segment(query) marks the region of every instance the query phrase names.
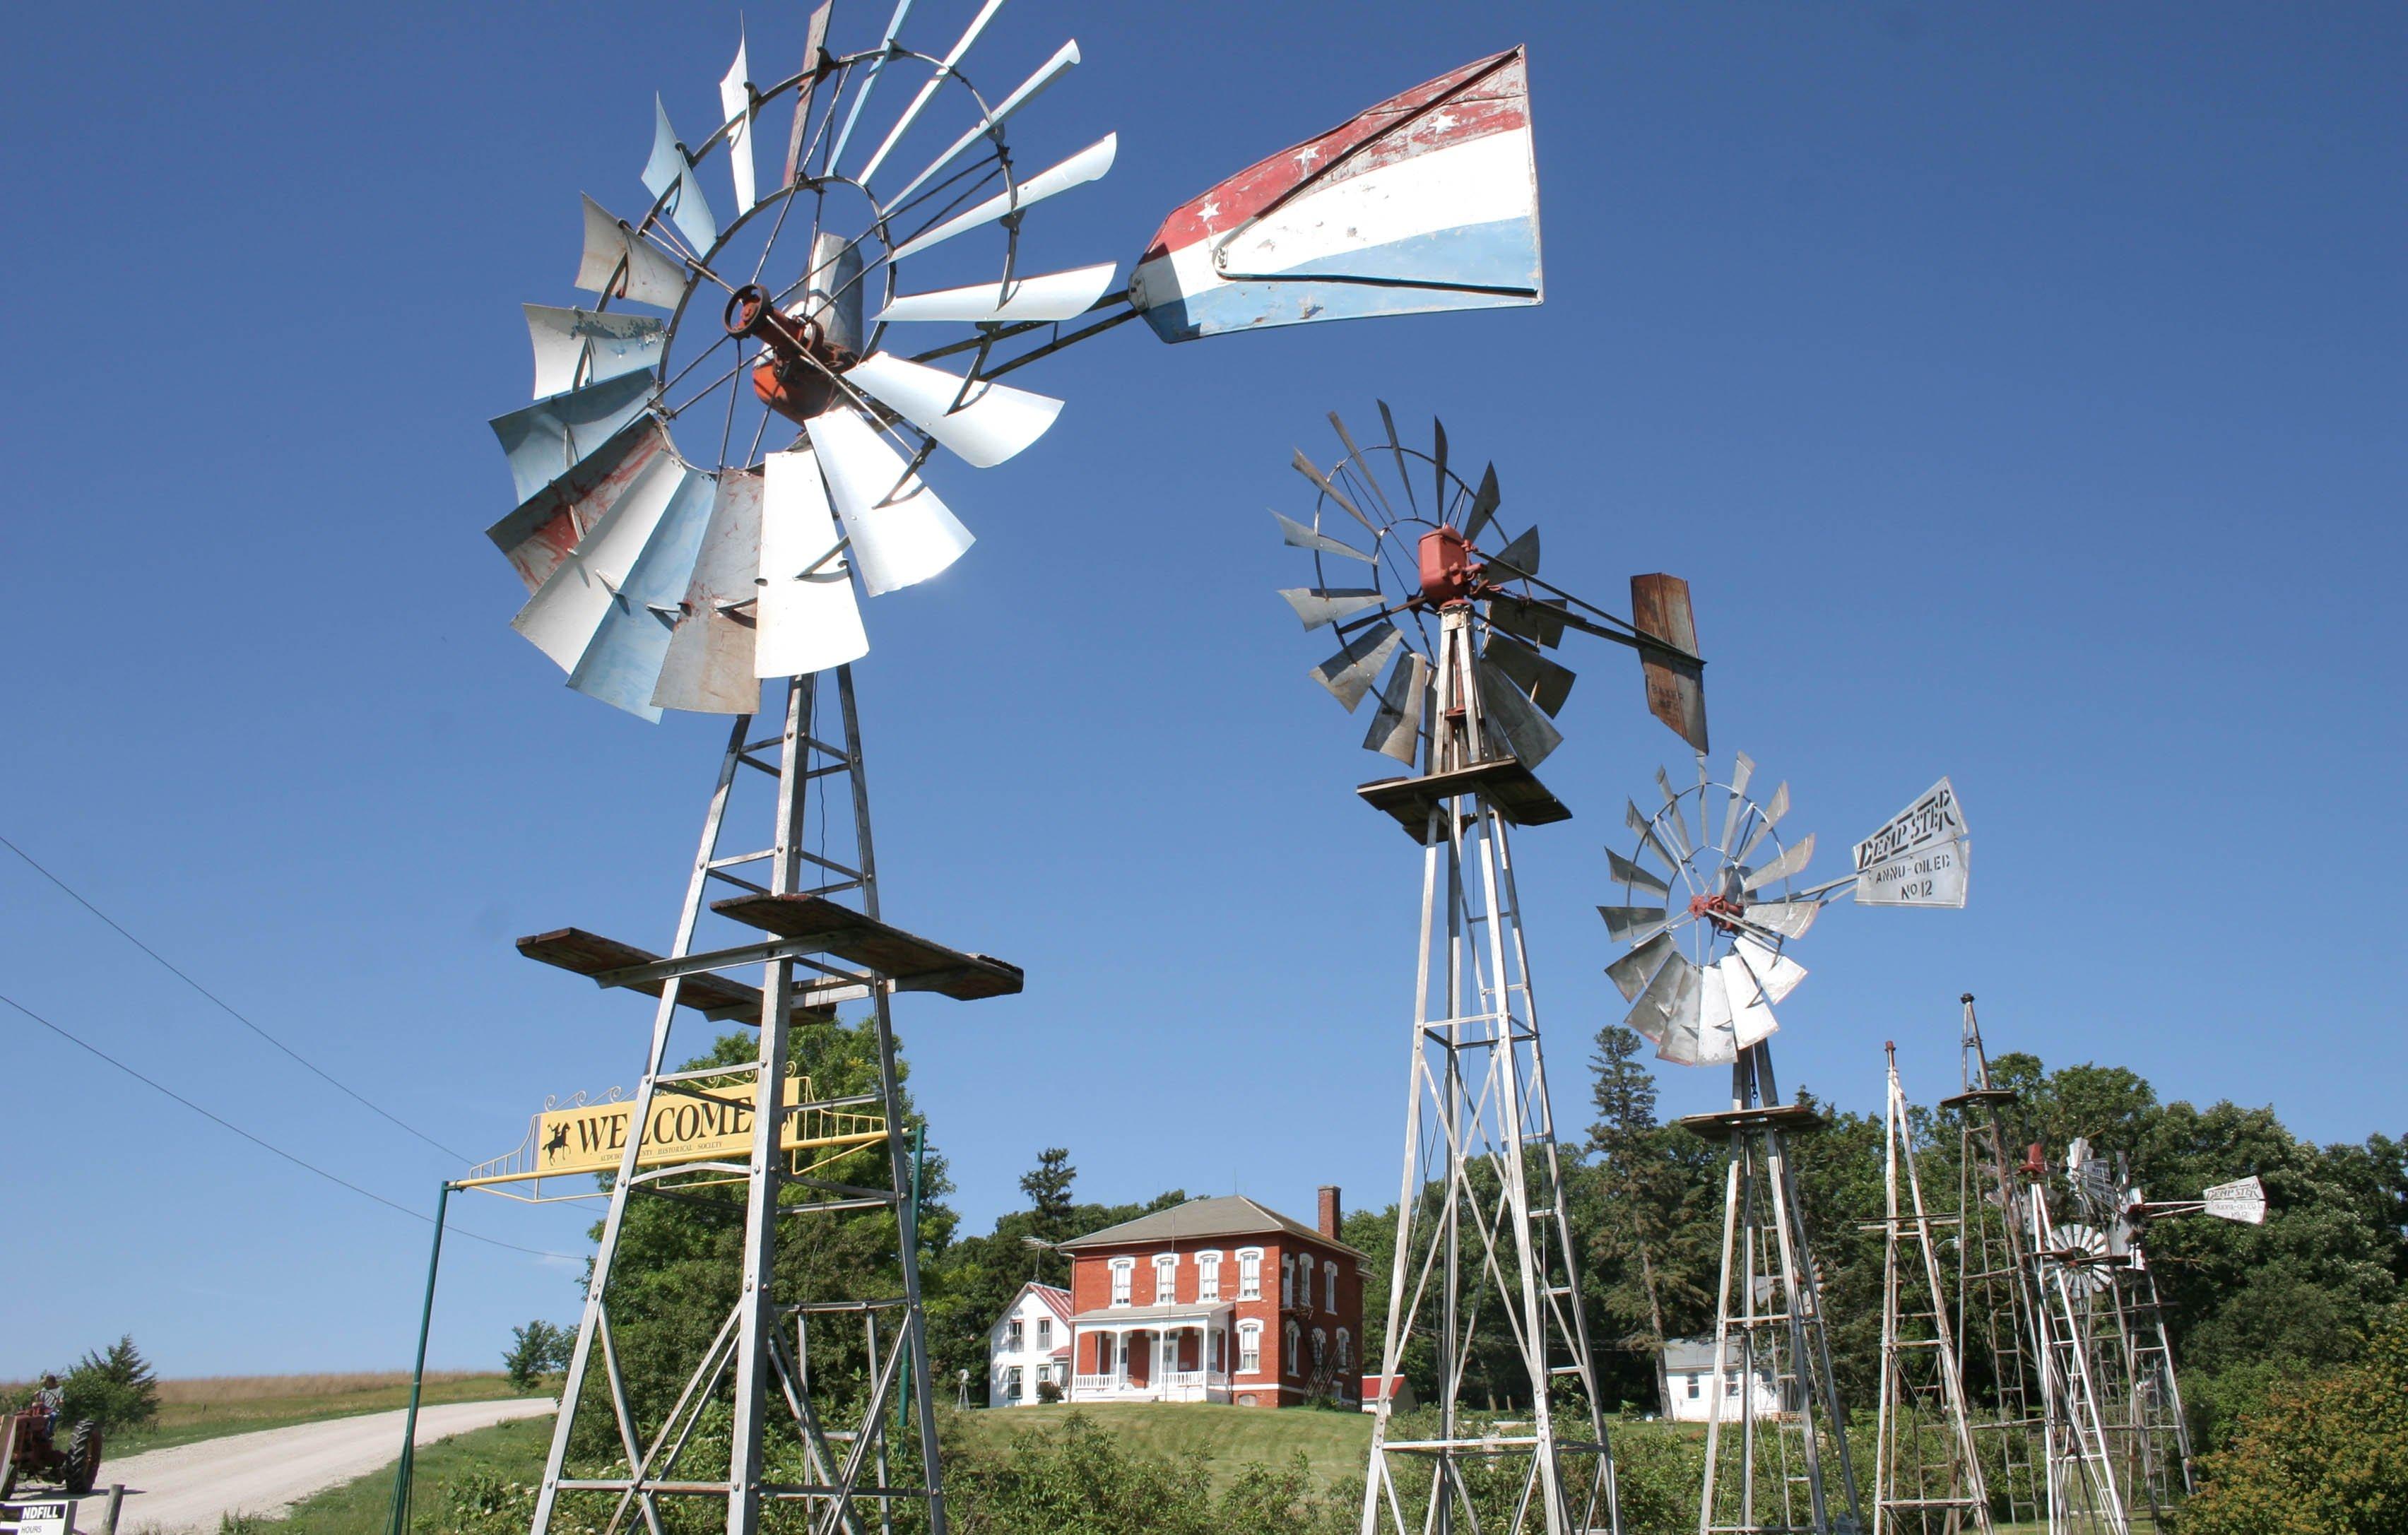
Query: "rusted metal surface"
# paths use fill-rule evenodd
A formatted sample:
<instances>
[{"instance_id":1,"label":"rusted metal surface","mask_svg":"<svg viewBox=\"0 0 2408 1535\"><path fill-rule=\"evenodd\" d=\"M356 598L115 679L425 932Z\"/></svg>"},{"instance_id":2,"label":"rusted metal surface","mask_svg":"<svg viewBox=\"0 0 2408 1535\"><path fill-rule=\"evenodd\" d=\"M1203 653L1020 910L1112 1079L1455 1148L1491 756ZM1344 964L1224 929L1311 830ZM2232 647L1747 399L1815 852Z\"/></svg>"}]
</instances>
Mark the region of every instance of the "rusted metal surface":
<instances>
[{"instance_id":1,"label":"rusted metal surface","mask_svg":"<svg viewBox=\"0 0 2408 1535\"><path fill-rule=\"evenodd\" d=\"M660 958L650 951L579 929L567 928L520 938L515 945L526 958L588 976L651 963ZM678 982L677 1002L715 1020L758 1024L763 1004L761 989L712 974L686 975ZM792 1011L796 1022L824 1021L833 1016L833 1009L796 1007ZM628 987L659 998L668 983L656 980Z\"/></svg>"},{"instance_id":2,"label":"rusted metal surface","mask_svg":"<svg viewBox=\"0 0 2408 1535\"><path fill-rule=\"evenodd\" d=\"M727 714L750 713L759 704L760 686L754 665L761 590L756 583L762 542L762 505L765 471L724 471L718 476L713 508L688 586L672 624L670 644L651 701L657 707Z\"/></svg>"},{"instance_id":3,"label":"rusted metal surface","mask_svg":"<svg viewBox=\"0 0 2408 1535\"><path fill-rule=\"evenodd\" d=\"M930 989L964 1001L1019 992L1024 982L1021 969L991 957L953 949L885 924L856 909L820 896L791 894L738 897L714 903L711 909L723 917L788 938L824 943L826 950L896 981L905 989Z\"/></svg>"},{"instance_id":4,"label":"rusted metal surface","mask_svg":"<svg viewBox=\"0 0 2408 1535\"><path fill-rule=\"evenodd\" d=\"M1710 750L1700 666L1681 657L1698 654L1688 584L1684 579L1661 573L1631 577L1632 621L1641 633L1665 643L1682 655L1670 655L1658 648L1641 647L1641 653L1649 711L1700 753Z\"/></svg>"},{"instance_id":5,"label":"rusted metal surface","mask_svg":"<svg viewBox=\"0 0 2408 1535\"><path fill-rule=\"evenodd\" d=\"M646 417L634 422L487 530L487 535L505 554L530 593L537 590L619 499L668 451L667 437L654 419Z\"/></svg>"},{"instance_id":6,"label":"rusted metal surface","mask_svg":"<svg viewBox=\"0 0 2408 1535\"><path fill-rule=\"evenodd\" d=\"M1215 185L1168 215L1141 258L1129 292L1165 341L1336 319L1537 304L1543 293L1526 56L1517 49L1473 63L1383 102L1322 135L1277 152Z\"/></svg>"}]
</instances>

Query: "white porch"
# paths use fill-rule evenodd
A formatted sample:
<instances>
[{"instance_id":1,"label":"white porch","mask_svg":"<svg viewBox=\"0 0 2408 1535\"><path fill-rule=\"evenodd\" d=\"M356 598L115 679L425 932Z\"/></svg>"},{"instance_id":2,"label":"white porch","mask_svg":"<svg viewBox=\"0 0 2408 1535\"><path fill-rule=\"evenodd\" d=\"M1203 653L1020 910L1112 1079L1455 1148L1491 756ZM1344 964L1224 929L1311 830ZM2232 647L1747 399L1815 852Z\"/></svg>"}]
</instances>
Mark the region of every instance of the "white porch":
<instances>
[{"instance_id":1,"label":"white porch","mask_svg":"<svg viewBox=\"0 0 2408 1535\"><path fill-rule=\"evenodd\" d=\"M1113 1308L1082 1314L1071 1320L1072 1374L1069 1401L1230 1402L1233 1342L1230 1322L1233 1307L1224 1304Z\"/></svg>"}]
</instances>

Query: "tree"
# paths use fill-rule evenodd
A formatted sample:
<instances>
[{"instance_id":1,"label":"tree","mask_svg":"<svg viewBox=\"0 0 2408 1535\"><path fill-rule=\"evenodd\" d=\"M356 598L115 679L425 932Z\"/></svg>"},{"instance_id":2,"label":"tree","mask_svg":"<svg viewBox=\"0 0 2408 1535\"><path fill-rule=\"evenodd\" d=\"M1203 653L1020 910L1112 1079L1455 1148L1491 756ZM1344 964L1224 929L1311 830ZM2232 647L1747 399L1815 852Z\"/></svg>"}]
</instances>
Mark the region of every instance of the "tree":
<instances>
[{"instance_id":1,"label":"tree","mask_svg":"<svg viewBox=\"0 0 2408 1535\"><path fill-rule=\"evenodd\" d=\"M1070 1191L1078 1172L1069 1162L1068 1149L1056 1147L1039 1151L1038 1166L1021 1177L1018 1187L1031 1199L1031 1234L1054 1243L1068 1240L1072 1205Z\"/></svg>"},{"instance_id":2,"label":"tree","mask_svg":"<svg viewBox=\"0 0 2408 1535\"><path fill-rule=\"evenodd\" d=\"M2360 1360L2307 1382L2275 1385L2262 1408L2244 1414L2231 1447L2203 1458L2204 1486L2182 1512L2185 1535L2383 1535L2408 1528L2408 1309L2392 1308Z\"/></svg>"},{"instance_id":3,"label":"tree","mask_svg":"<svg viewBox=\"0 0 2408 1535\"><path fill-rule=\"evenodd\" d=\"M572 1330L537 1318L512 1330L512 1343L503 1356L507 1376L514 1386L522 1390L533 1389L541 1374L566 1369L576 1338Z\"/></svg>"},{"instance_id":4,"label":"tree","mask_svg":"<svg viewBox=\"0 0 2408 1535\"><path fill-rule=\"evenodd\" d=\"M64 1420L93 1419L107 1435L147 1427L157 1419L158 1389L155 1376L128 1334L123 1336L104 1351L87 1353L64 1379Z\"/></svg>"}]
</instances>

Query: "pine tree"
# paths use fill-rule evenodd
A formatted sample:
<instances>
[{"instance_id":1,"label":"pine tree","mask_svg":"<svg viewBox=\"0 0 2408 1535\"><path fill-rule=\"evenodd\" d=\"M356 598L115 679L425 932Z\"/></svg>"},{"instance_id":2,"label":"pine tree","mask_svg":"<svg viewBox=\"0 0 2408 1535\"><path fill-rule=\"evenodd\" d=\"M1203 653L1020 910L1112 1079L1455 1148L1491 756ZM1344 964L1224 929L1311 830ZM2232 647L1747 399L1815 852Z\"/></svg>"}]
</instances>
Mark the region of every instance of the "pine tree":
<instances>
[{"instance_id":1,"label":"pine tree","mask_svg":"<svg viewBox=\"0 0 2408 1535\"><path fill-rule=\"evenodd\" d=\"M93 1419L109 1434L150 1426L158 1414L158 1388L155 1375L129 1335L125 1335L104 1351L86 1353L65 1378L65 1417L70 1420Z\"/></svg>"},{"instance_id":2,"label":"pine tree","mask_svg":"<svg viewBox=\"0 0 2408 1535\"><path fill-rule=\"evenodd\" d=\"M1071 1191L1078 1171L1069 1163L1068 1148L1054 1147L1039 1151L1038 1166L1021 1177L1018 1187L1032 1201L1028 1235L1042 1243L1060 1243L1072 1237L1073 1205ZM1034 1277L1048 1284L1067 1284L1068 1261L1050 1248L1035 1247Z\"/></svg>"},{"instance_id":3,"label":"pine tree","mask_svg":"<svg viewBox=\"0 0 2408 1535\"><path fill-rule=\"evenodd\" d=\"M1598 1030L1596 1055L1592 1057L1593 1100L1598 1115L1589 1133L1589 1147L1599 1156L1607 1241L1635 1262L1646 1317L1645 1343L1653 1349L1659 1401L1668 1401L1661 1353L1666 1337L1665 1314L1656 1258L1662 1169L1653 1155L1657 1128L1657 1090L1652 1073L1637 1059L1642 1038L1626 1026L1609 1023Z\"/></svg>"}]
</instances>

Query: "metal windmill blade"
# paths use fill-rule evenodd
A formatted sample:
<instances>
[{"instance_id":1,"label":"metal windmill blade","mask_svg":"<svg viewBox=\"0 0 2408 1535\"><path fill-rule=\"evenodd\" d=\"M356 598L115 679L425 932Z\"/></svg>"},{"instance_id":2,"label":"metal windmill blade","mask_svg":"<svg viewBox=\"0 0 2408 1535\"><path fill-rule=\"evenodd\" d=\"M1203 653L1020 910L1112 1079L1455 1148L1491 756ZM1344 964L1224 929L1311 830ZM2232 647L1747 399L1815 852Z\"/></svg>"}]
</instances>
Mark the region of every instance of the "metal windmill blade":
<instances>
[{"instance_id":1,"label":"metal windmill blade","mask_svg":"<svg viewBox=\"0 0 2408 1535\"><path fill-rule=\"evenodd\" d=\"M1623 891L1666 902L1660 924L1641 920L1651 908L1635 904L1601 907L1612 941L1633 947L1616 965L1630 965L1641 946L1654 952L1670 937L1703 977L1693 989L1659 992L1655 1002L1672 1011L1659 1021L1638 1008L1629 1023L1658 1044L1662 1058L1686 1064L1722 1064L1778 1030L1772 1010L1806 974L1785 949L1806 934L1826 904L1851 888L1862 893L1868 879L1883 880L1882 904L1961 904L1964 831L1961 809L1945 779L1856 849L1856 872L1814 888L1797 888L1814 852L1813 835L1784 843L1780 828L1789 809L1789 786L1782 783L1767 803L1752 798L1757 764L1743 751L1735 755L1727 779L1718 781L1701 755L1696 783L1680 787L1662 770L1656 775L1661 807L1650 815L1629 803L1626 819L1636 839L1628 855L1608 849L1609 874ZM1922 870L1952 862L1958 874L1955 901L1913 897L1914 887L1888 872Z\"/></svg>"},{"instance_id":2,"label":"metal windmill blade","mask_svg":"<svg viewBox=\"0 0 2408 1535\"><path fill-rule=\"evenodd\" d=\"M1572 692L1576 673L1553 655L1569 629L1614 640L1651 657L1659 646L1635 623L1600 611L1540 578L1539 531L1534 524L1509 537L1497 519L1503 500L1494 464L1484 465L1476 484L1464 478L1441 422L1433 422L1427 447L1408 443L1386 403L1381 402L1377 433L1359 433L1337 411L1328 416L1340 453L1326 463L1299 448L1291 464L1315 497L1310 520L1273 512L1284 543L1312 556L1313 584L1282 589L1280 593L1307 630L1333 629L1342 647L1311 673L1350 710L1359 704L1398 645L1412 658L1390 670L1366 748L1413 763L1430 680L1437 673L1437 620L1453 606L1472 616L1482 721L1491 752L1530 768L1544 760L1563 740L1555 722Z\"/></svg>"},{"instance_id":3,"label":"metal windmill blade","mask_svg":"<svg viewBox=\"0 0 2408 1535\"><path fill-rule=\"evenodd\" d=\"M1115 150L1111 135L1065 160L1024 173L1006 144L1007 123L1079 61L1070 43L1014 87L981 95L964 62L999 7L987 3L948 46L921 54L897 36L910 6L904 0L873 46L842 55L825 51L827 10L814 16L803 70L767 88L752 83L746 38L715 92L722 121L690 145L656 97L650 153L637 178L650 200L623 217L588 196L577 284L600 297L593 307L527 306L538 403L495 420L521 505L490 530L531 592L516 626L568 674L570 686L650 718L666 707L741 714L757 706L757 680L842 663L867 649L857 598L933 577L967 550L973 537L920 473L939 452L986 468L1024 451L1052 426L1062 402L993 381L995 327L1070 318L1093 306L1113 282L1111 263L1031 274L1018 259L1025 220L1036 206L1105 174ZM755 160L757 128L789 111L793 119L784 170L767 186ZM907 261L940 248L956 284L911 293L902 275ZM957 285L983 241L991 279ZM667 311L666 318L619 312L623 302Z\"/></svg>"},{"instance_id":4,"label":"metal windmill blade","mask_svg":"<svg viewBox=\"0 0 2408 1535\"><path fill-rule=\"evenodd\" d=\"M1169 341L1336 319L1535 305L1543 293L1526 54L1519 48L1470 64L1383 102L1323 134L1267 157L1188 202L1168 217L1138 263L1130 298L1158 334Z\"/></svg>"}]
</instances>

